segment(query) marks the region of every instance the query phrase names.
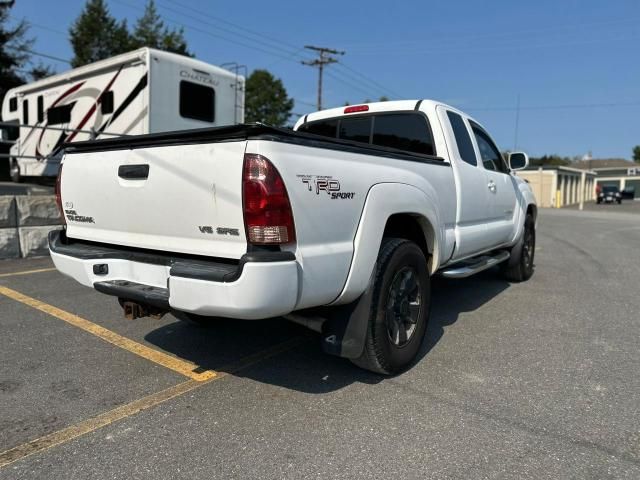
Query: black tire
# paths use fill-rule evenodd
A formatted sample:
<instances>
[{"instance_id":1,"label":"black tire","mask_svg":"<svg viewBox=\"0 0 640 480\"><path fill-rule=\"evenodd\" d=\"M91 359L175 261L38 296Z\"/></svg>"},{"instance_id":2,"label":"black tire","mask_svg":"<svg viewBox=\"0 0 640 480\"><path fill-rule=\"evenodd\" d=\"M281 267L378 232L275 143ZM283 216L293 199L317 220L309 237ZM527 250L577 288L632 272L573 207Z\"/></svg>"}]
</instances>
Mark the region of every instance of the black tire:
<instances>
[{"instance_id":1,"label":"black tire","mask_svg":"<svg viewBox=\"0 0 640 480\"><path fill-rule=\"evenodd\" d=\"M597 204L601 204L601 200L599 198L597 201Z\"/></svg>"},{"instance_id":2,"label":"black tire","mask_svg":"<svg viewBox=\"0 0 640 480\"><path fill-rule=\"evenodd\" d=\"M20 183L22 179L19 166L16 160L12 160L10 164L10 171L9 169L10 177L11 181L15 183Z\"/></svg>"},{"instance_id":3,"label":"black tire","mask_svg":"<svg viewBox=\"0 0 640 480\"><path fill-rule=\"evenodd\" d=\"M356 365L372 372L388 375L400 372L414 360L424 339L430 311L430 281L426 258L420 248L414 243L404 239L384 238L378 255L373 283L373 293L364 350L360 357L351 361Z\"/></svg>"},{"instance_id":4,"label":"black tire","mask_svg":"<svg viewBox=\"0 0 640 480\"><path fill-rule=\"evenodd\" d=\"M623 200L617 200L617 203L620 205L622 201Z\"/></svg>"},{"instance_id":5,"label":"black tire","mask_svg":"<svg viewBox=\"0 0 640 480\"><path fill-rule=\"evenodd\" d=\"M534 269L535 243L535 222L531 214L527 214L525 221L524 230L522 237L518 245L511 250L511 257L508 261L504 263L503 269L503 273L507 280L514 282L520 282L528 280L533 275Z\"/></svg>"}]
</instances>

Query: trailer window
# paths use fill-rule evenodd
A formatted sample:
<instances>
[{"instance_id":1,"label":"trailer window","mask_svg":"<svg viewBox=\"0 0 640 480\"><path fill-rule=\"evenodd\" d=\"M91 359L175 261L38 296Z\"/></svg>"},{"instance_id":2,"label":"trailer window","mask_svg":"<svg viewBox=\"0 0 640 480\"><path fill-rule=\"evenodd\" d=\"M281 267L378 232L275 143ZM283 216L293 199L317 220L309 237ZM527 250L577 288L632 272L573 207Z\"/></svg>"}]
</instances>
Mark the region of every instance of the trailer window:
<instances>
[{"instance_id":1,"label":"trailer window","mask_svg":"<svg viewBox=\"0 0 640 480\"><path fill-rule=\"evenodd\" d=\"M374 117L373 134L372 143L376 145L388 147L411 152L429 155L434 155L434 148L429 126L426 119L422 114L408 113L402 113L398 114L392 114L378 115Z\"/></svg>"},{"instance_id":2,"label":"trailer window","mask_svg":"<svg viewBox=\"0 0 640 480\"><path fill-rule=\"evenodd\" d=\"M70 104L49 108L47 111L47 119L49 125L64 124L71 122L71 112L75 102Z\"/></svg>"},{"instance_id":3,"label":"trailer window","mask_svg":"<svg viewBox=\"0 0 640 480\"><path fill-rule=\"evenodd\" d=\"M365 117L344 118L340 120L339 137L341 139L366 143L370 143L372 116L367 116Z\"/></svg>"},{"instance_id":4,"label":"trailer window","mask_svg":"<svg viewBox=\"0 0 640 480\"><path fill-rule=\"evenodd\" d=\"M180 81L180 98L179 102L180 116L183 117L211 123L214 122L215 100L215 92L213 88L186 81Z\"/></svg>"},{"instance_id":5,"label":"trailer window","mask_svg":"<svg viewBox=\"0 0 640 480\"><path fill-rule=\"evenodd\" d=\"M37 119L38 123L41 123L44 119L44 117L43 96L40 94L37 98Z\"/></svg>"},{"instance_id":6,"label":"trailer window","mask_svg":"<svg viewBox=\"0 0 640 480\"><path fill-rule=\"evenodd\" d=\"M113 91L109 91L102 94L101 99L101 112L103 115L113 113L114 109L114 95Z\"/></svg>"},{"instance_id":7,"label":"trailer window","mask_svg":"<svg viewBox=\"0 0 640 480\"><path fill-rule=\"evenodd\" d=\"M14 112L17 110L18 106L17 98L16 97L12 97L9 101L9 108L10 112Z\"/></svg>"},{"instance_id":8,"label":"trailer window","mask_svg":"<svg viewBox=\"0 0 640 480\"><path fill-rule=\"evenodd\" d=\"M23 124L28 125L29 125L29 107L28 100L24 99L22 104L23 112Z\"/></svg>"}]
</instances>

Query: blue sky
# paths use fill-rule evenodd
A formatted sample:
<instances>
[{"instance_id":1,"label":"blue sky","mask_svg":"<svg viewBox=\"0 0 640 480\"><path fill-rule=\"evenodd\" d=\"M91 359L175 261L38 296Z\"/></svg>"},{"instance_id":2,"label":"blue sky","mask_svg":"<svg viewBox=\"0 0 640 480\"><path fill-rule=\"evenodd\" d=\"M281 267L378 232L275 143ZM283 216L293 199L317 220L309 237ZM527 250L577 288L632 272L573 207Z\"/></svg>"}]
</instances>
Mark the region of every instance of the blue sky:
<instances>
[{"instance_id":1,"label":"blue sky","mask_svg":"<svg viewBox=\"0 0 640 480\"><path fill-rule=\"evenodd\" d=\"M155 0L159 10L170 26L182 25L191 50L201 59L214 64L235 61L251 69L266 68L282 79L290 95L297 100L294 112L302 114L314 110L317 70L300 64L300 60L312 57L301 48L308 43L347 51L340 59L343 65L331 65L325 78L324 107L332 107L387 95L392 98L433 98L453 104L477 118L490 131L502 149L513 149L516 142L516 105L520 97L517 147L533 155L549 153L571 156L592 152L594 157L630 157L632 147L640 142L640 0L582 1L578 0L408 1L261 1L223 2L188 0ZM79 0L18 0L11 15L31 21L36 51L67 59L72 56L67 36L68 28L85 3ZM143 7L145 0L107 0L112 14L133 23ZM69 68L64 63L43 59L61 72Z\"/></svg>"}]
</instances>

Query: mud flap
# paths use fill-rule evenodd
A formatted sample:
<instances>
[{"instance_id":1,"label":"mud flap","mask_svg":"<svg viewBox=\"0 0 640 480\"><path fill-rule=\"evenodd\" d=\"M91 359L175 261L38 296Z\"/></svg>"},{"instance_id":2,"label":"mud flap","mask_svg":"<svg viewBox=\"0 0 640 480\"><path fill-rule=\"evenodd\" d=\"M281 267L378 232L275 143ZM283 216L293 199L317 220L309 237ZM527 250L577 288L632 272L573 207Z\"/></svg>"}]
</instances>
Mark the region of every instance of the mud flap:
<instances>
[{"instance_id":1,"label":"mud flap","mask_svg":"<svg viewBox=\"0 0 640 480\"><path fill-rule=\"evenodd\" d=\"M524 234L525 232L523 228L522 234L515 245L511 248L510 252L510 256L507 261L507 265L510 269L517 265L520 261L521 254L524 243Z\"/></svg>"},{"instance_id":2,"label":"mud flap","mask_svg":"<svg viewBox=\"0 0 640 480\"><path fill-rule=\"evenodd\" d=\"M366 291L355 301L348 304L330 308L327 319L322 326L322 348L325 353L346 358L356 358L360 357L364 349L371 309L371 305L373 294L373 284L376 268L374 268Z\"/></svg>"}]
</instances>

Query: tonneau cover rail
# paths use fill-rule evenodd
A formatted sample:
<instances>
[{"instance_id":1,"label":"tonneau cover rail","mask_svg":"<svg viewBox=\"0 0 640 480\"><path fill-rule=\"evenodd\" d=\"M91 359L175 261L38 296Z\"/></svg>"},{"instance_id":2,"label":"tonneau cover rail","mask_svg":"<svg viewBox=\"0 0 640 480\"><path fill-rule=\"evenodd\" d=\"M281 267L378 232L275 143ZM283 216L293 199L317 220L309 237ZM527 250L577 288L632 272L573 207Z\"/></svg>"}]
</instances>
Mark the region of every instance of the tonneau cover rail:
<instances>
[{"instance_id":1,"label":"tonneau cover rail","mask_svg":"<svg viewBox=\"0 0 640 480\"><path fill-rule=\"evenodd\" d=\"M333 138L255 123L168 132L68 143L63 145L64 153L75 153L96 152L114 150L125 150L150 147L249 140L257 140L274 141L313 147L408 160L444 166L451 166L443 158L436 156L407 152L396 149Z\"/></svg>"}]
</instances>

